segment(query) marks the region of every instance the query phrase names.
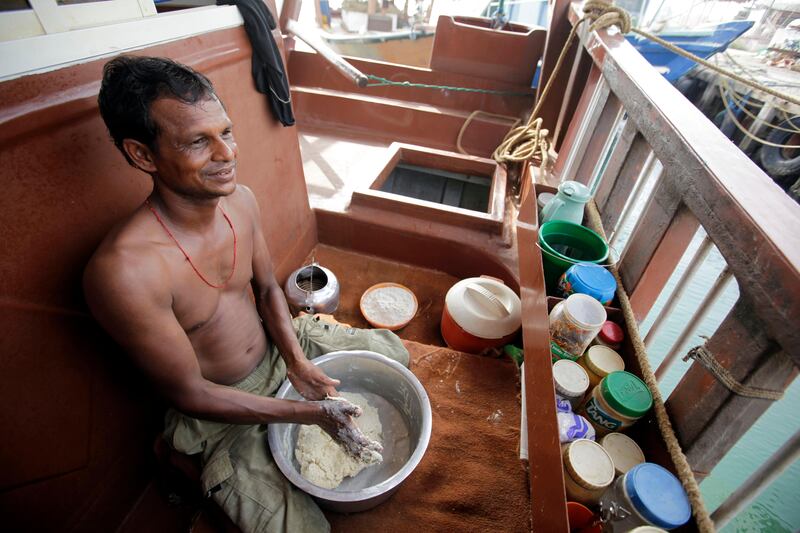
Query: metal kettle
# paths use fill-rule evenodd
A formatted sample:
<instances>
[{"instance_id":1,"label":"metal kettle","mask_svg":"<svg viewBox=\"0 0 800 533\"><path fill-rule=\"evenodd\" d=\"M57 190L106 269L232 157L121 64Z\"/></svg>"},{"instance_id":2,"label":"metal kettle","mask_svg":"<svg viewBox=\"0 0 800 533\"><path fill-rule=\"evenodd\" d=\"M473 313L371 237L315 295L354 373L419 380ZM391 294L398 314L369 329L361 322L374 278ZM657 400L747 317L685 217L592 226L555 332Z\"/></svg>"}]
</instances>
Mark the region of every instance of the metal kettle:
<instances>
[{"instance_id":1,"label":"metal kettle","mask_svg":"<svg viewBox=\"0 0 800 533\"><path fill-rule=\"evenodd\" d=\"M303 311L309 313L320 313L331 314L338 308L340 292L339 281L332 271L313 262L296 270L287 278L284 288L285 295L293 314Z\"/></svg>"},{"instance_id":2,"label":"metal kettle","mask_svg":"<svg viewBox=\"0 0 800 533\"><path fill-rule=\"evenodd\" d=\"M579 182L571 181L565 181L559 185L557 194L543 207L542 214L542 223L554 220L561 220L581 224L583 220L585 204L591 199L591 193L589 188Z\"/></svg>"}]
</instances>

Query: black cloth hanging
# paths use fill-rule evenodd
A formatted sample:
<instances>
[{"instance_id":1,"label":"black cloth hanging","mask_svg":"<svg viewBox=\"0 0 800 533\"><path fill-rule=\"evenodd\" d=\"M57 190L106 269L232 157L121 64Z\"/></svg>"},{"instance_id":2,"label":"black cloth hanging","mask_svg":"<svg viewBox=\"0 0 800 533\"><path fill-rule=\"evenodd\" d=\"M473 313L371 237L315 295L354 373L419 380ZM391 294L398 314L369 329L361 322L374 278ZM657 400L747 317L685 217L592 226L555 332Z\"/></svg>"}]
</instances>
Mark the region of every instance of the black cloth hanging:
<instances>
[{"instance_id":1,"label":"black cloth hanging","mask_svg":"<svg viewBox=\"0 0 800 533\"><path fill-rule=\"evenodd\" d=\"M291 104L291 95L283 61L277 44L271 32L276 26L275 20L267 7L262 0L217 0L217 5L236 5L244 20L244 25L252 47L252 74L257 90L267 96L275 117L285 126L292 126L295 122Z\"/></svg>"}]
</instances>

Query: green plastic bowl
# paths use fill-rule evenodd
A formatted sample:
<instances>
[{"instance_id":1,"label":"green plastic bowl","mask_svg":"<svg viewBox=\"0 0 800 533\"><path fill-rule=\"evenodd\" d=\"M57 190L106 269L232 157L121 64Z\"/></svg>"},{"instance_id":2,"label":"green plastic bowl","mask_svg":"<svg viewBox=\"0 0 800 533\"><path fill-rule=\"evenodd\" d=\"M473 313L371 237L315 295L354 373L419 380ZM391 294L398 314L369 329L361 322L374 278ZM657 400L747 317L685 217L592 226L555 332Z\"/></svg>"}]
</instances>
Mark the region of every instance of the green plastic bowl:
<instances>
[{"instance_id":1,"label":"green plastic bowl","mask_svg":"<svg viewBox=\"0 0 800 533\"><path fill-rule=\"evenodd\" d=\"M550 295L555 295L560 276L573 265L579 263L585 263L604 264L609 257L609 247L605 240L595 232L583 226L570 222L557 220L543 223L539 229L538 240L542 253L543 266L547 291Z\"/></svg>"}]
</instances>

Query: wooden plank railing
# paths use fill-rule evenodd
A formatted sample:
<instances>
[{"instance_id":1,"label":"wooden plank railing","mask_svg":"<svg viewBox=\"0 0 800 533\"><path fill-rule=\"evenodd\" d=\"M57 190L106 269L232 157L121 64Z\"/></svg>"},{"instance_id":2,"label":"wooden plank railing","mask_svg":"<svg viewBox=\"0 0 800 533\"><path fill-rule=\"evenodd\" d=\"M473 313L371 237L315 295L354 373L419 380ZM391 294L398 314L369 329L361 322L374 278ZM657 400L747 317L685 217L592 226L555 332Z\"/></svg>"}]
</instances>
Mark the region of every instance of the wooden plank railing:
<instances>
[{"instance_id":1,"label":"wooden plank railing","mask_svg":"<svg viewBox=\"0 0 800 533\"><path fill-rule=\"evenodd\" d=\"M578 30L584 57L590 57L593 66L584 80L571 80L572 87L584 88L559 151L555 177L589 182L594 172L600 175L595 195L607 233L613 230L637 180L645 179L642 169L651 153L664 167L650 198L629 239L618 265L637 317L641 320L653 305L700 225L725 259L738 284L740 298L705 346L740 382L761 388L784 390L795 377L800 359L800 328L795 327L800 311L800 207L670 84L613 28L589 33L587 24ZM723 386L698 363L694 363L665 403L684 451L698 478L707 474L772 402L738 396ZM563 35L563 25L576 23L581 16L578 3L565 10L560 0L553 13L566 13L567 19L553 19L554 36ZM551 105L562 105L557 89ZM611 140L617 125L622 130ZM566 107L572 98L562 98Z\"/></svg>"}]
</instances>

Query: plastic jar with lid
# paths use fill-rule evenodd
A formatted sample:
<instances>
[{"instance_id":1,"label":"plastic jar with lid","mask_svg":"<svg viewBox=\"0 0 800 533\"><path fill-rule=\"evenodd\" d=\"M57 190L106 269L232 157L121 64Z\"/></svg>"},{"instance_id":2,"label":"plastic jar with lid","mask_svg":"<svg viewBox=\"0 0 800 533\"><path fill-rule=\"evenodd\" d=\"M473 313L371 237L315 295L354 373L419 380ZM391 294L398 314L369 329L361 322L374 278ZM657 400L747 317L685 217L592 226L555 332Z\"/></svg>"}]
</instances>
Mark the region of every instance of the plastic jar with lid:
<instances>
[{"instance_id":1,"label":"plastic jar with lid","mask_svg":"<svg viewBox=\"0 0 800 533\"><path fill-rule=\"evenodd\" d=\"M590 386L590 379L586 371L582 366L575 362L570 360L559 360L554 363L552 368L553 374L553 378L556 392L559 396L569 401L573 408L576 408L581 402Z\"/></svg>"},{"instance_id":2,"label":"plastic jar with lid","mask_svg":"<svg viewBox=\"0 0 800 533\"><path fill-rule=\"evenodd\" d=\"M641 449L633 439L621 433L613 432L603 437L599 442L611 457L615 467L615 471L617 476L623 475L637 465L645 462L645 457Z\"/></svg>"},{"instance_id":3,"label":"plastic jar with lid","mask_svg":"<svg viewBox=\"0 0 800 533\"><path fill-rule=\"evenodd\" d=\"M592 263L577 263L568 268L559 280L559 290L562 296L567 297L574 293L586 294L596 299L603 305L609 305L613 299L617 288L617 282L613 275L605 267Z\"/></svg>"},{"instance_id":4,"label":"plastic jar with lid","mask_svg":"<svg viewBox=\"0 0 800 533\"><path fill-rule=\"evenodd\" d=\"M591 341L597 334L607 317L605 309L597 300L584 294L572 294L566 299L558 303L552 310L549 316L550 343L553 362L562 359L577 360L588 346Z\"/></svg>"},{"instance_id":5,"label":"plastic jar with lid","mask_svg":"<svg viewBox=\"0 0 800 533\"><path fill-rule=\"evenodd\" d=\"M613 533L628 532L642 526L649 526L669 530L679 527L691 519L691 505L680 481L670 472L659 465L651 463L643 463L636 466L615 481L600 498L600 511L604 521L606 530Z\"/></svg>"},{"instance_id":6,"label":"plastic jar with lid","mask_svg":"<svg viewBox=\"0 0 800 533\"><path fill-rule=\"evenodd\" d=\"M592 345L599 345L606 346L615 350L619 350L621 347L625 337L622 327L613 321L606 321L602 326L596 337L591 342Z\"/></svg>"},{"instance_id":7,"label":"plastic jar with lid","mask_svg":"<svg viewBox=\"0 0 800 533\"><path fill-rule=\"evenodd\" d=\"M610 348L597 345L599 346L590 346L586 353L577 361L586 371L590 384L591 388L596 387L604 377L615 371L620 371L625 369L625 365L623 359L617 352Z\"/></svg>"},{"instance_id":8,"label":"plastic jar with lid","mask_svg":"<svg viewBox=\"0 0 800 533\"><path fill-rule=\"evenodd\" d=\"M563 446L563 461L565 473L564 479L568 500L591 506L598 503L599 499L614 480L614 468L612 459L604 449L597 442L586 439L580 439Z\"/></svg>"},{"instance_id":9,"label":"plastic jar with lid","mask_svg":"<svg viewBox=\"0 0 800 533\"><path fill-rule=\"evenodd\" d=\"M622 430L630 426L647 413L652 406L652 395L644 382L636 376L626 371L618 371L605 376L593 391L579 413L586 417L595 428L598 437L605 435L610 432Z\"/></svg>"}]
</instances>

